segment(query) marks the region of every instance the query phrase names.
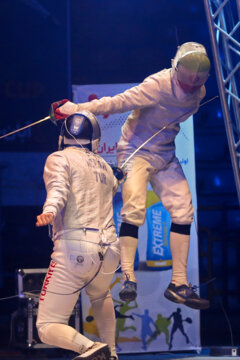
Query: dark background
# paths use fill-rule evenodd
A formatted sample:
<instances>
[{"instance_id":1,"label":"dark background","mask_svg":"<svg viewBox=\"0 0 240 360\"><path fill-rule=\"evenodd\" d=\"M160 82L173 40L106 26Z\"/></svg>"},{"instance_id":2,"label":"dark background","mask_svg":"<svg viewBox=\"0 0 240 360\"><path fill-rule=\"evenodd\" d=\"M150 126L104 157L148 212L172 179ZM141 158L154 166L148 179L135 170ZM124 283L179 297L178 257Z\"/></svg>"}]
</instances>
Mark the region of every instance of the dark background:
<instances>
[{"instance_id":1,"label":"dark background","mask_svg":"<svg viewBox=\"0 0 240 360\"><path fill-rule=\"evenodd\" d=\"M0 0L1 59L0 98L1 135L47 116L50 105L53 101L71 97L71 84L139 83L148 75L170 66L178 45L188 41L200 42L205 45L212 61L211 75L207 83L207 100L218 93L208 29L203 2L198 0L125 0L119 1L101 0ZM201 288L202 295L210 298L212 304L209 310L201 312L201 338L203 346L222 345L240 345L240 291L239 263L240 251L240 214L220 103L219 98L202 107L194 117L199 237L200 282L213 281ZM21 268L47 268L52 245L48 238L46 229L35 229L35 217L40 213L45 194L42 179L42 171L46 156L57 148L58 129L48 121L0 141L0 180L1 184L0 201L0 298L16 295L16 269ZM6 347L10 337L10 315L17 308L17 299L0 301L0 347Z\"/></svg>"}]
</instances>

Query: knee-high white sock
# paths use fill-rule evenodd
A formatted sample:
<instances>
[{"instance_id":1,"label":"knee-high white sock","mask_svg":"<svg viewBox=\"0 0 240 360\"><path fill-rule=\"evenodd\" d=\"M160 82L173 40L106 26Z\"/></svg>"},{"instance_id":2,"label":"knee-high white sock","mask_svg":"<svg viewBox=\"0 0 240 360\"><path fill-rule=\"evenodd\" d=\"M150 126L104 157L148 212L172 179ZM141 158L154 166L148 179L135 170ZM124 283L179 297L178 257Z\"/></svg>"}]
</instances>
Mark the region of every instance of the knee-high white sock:
<instances>
[{"instance_id":1,"label":"knee-high white sock","mask_svg":"<svg viewBox=\"0 0 240 360\"><path fill-rule=\"evenodd\" d=\"M115 328L116 324L114 307L111 295L109 294L105 298L97 300L91 302L95 322L102 342L107 344L110 350L111 356L116 356L115 337Z\"/></svg>"},{"instance_id":2,"label":"knee-high white sock","mask_svg":"<svg viewBox=\"0 0 240 360\"><path fill-rule=\"evenodd\" d=\"M88 348L92 346L93 342L78 332L73 328L65 324L53 323L44 325L38 327L38 331L41 341L47 344L74 351L81 354Z\"/></svg>"},{"instance_id":3,"label":"knee-high white sock","mask_svg":"<svg viewBox=\"0 0 240 360\"><path fill-rule=\"evenodd\" d=\"M187 266L188 254L189 250L190 236L189 235L181 234L173 232L170 232L170 246L172 257L172 278L171 282L178 286L184 284L188 285L187 274Z\"/></svg>"},{"instance_id":4,"label":"knee-high white sock","mask_svg":"<svg viewBox=\"0 0 240 360\"><path fill-rule=\"evenodd\" d=\"M138 239L133 237L127 236L122 236L118 239L120 240L121 260L121 267L123 279L124 282L127 278L131 281L136 282L136 278L134 272L134 262L138 243Z\"/></svg>"}]
</instances>

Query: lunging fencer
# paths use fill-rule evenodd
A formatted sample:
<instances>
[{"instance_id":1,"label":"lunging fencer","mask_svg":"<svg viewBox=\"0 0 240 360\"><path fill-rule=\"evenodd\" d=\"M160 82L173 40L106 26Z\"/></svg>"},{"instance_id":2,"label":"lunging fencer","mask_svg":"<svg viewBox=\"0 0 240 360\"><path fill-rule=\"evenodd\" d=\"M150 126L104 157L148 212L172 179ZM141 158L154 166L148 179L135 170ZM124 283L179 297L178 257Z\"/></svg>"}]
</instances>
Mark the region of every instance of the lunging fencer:
<instances>
[{"instance_id":1,"label":"lunging fencer","mask_svg":"<svg viewBox=\"0 0 240 360\"><path fill-rule=\"evenodd\" d=\"M190 230L194 212L188 183L175 153L175 139L180 129L180 124L198 111L200 104L206 93L205 84L208 78L210 69L210 62L205 47L201 44L193 42L186 42L178 48L171 67L149 76L139 85L131 88L113 97L105 97L84 103L75 104L69 101L62 100L62 105L54 111L60 118L82 110L87 110L97 115L119 113L132 111L123 126L120 140L118 144L117 152L118 166L121 166L128 157L133 152L159 130L164 129L136 153L126 165L128 176L122 187L123 206L121 211L122 221L120 231L121 265L123 276L123 286L119 295L122 300L130 301L135 299L137 295L137 285L134 273L134 262L138 241L138 228L145 222L147 186L149 181L153 189L171 215L170 246L172 257L172 280L163 295L169 300L197 309L204 309L209 307L209 301L199 297L194 288L188 281L187 274L187 266L190 238Z\"/></svg>"},{"instance_id":2,"label":"lunging fencer","mask_svg":"<svg viewBox=\"0 0 240 360\"><path fill-rule=\"evenodd\" d=\"M66 118L62 125L61 134L59 138L59 145L63 144L63 149L55 152L48 156L44 169L44 179L47 195L42 214L37 216L36 226L52 225L54 247L49 268L40 295L37 322L38 333L42 342L62 348L71 350L79 354L73 359L98 360L117 359L115 344L115 315L113 303L110 291L110 284L120 259L120 248L116 233L113 217L112 198L118 187L118 181L114 175L111 167L97 153L101 133L99 125L95 116L87 111L83 111L79 114L74 114ZM84 287L89 298L100 337L101 342L93 342L73 328L69 326L68 322L79 296L80 290Z\"/></svg>"}]
</instances>

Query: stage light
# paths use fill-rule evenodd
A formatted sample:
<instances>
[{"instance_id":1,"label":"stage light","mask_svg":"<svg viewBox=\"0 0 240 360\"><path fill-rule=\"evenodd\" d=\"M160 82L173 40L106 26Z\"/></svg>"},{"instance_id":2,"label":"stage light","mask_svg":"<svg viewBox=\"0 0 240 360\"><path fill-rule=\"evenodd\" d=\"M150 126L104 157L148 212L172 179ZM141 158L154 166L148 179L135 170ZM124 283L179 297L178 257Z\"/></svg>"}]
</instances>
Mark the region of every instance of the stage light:
<instances>
[{"instance_id":1,"label":"stage light","mask_svg":"<svg viewBox=\"0 0 240 360\"><path fill-rule=\"evenodd\" d=\"M219 177L217 176L215 176L214 179L214 184L216 187L220 187L221 185L221 181Z\"/></svg>"}]
</instances>

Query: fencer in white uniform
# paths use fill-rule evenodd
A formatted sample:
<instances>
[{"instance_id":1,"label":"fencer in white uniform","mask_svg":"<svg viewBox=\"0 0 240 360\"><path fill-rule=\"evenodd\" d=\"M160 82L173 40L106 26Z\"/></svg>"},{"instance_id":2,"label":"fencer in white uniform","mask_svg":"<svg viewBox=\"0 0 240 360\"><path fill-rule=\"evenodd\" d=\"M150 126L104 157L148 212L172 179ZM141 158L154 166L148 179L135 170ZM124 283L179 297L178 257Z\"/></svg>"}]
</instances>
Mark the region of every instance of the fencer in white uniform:
<instances>
[{"instance_id":1,"label":"fencer in white uniform","mask_svg":"<svg viewBox=\"0 0 240 360\"><path fill-rule=\"evenodd\" d=\"M95 116L87 111L83 111L79 114L74 114L63 121L60 140L64 145L64 149L53 153L47 158L44 170L44 178L47 194L42 213L37 218L37 226L52 224L54 246L50 264L40 295L37 322L37 327L40 339L44 343L71 350L79 354L75 359L117 359L115 344L115 315L112 298L109 290L113 275L119 263L120 255L120 249L113 220L112 198L118 187L118 182L111 167L101 157L96 154L101 134L99 125ZM80 294L78 290L84 287L89 297L95 322L102 342L95 343L68 325L69 319Z\"/></svg>"},{"instance_id":2,"label":"fencer in white uniform","mask_svg":"<svg viewBox=\"0 0 240 360\"><path fill-rule=\"evenodd\" d=\"M171 282L165 292L165 297L170 300L197 309L203 309L209 307L209 302L196 294L187 277L187 265L190 237L190 229L193 218L193 211L192 200L188 184L175 153L175 139L180 129L180 124L198 111L200 103L206 93L204 84L207 80L209 75L210 63L205 47L199 43L189 42L180 46L172 62L171 68L163 70L147 77L141 84L113 97L105 97L84 103L75 104L71 102L67 102L56 110L58 114L70 114L75 111L86 110L90 111L96 115L119 113L132 110L122 128L122 133L117 150L118 165L120 166L135 150L159 130L164 129L162 131L138 151L126 165L128 174L126 182L122 185L123 207L121 212L122 218L122 224L120 230L121 264L124 283L119 297L124 300L135 300L137 287L134 272L134 261L138 240L138 228L145 222L147 185L150 181L154 191L159 197L171 216L170 243L173 265Z\"/></svg>"}]
</instances>

